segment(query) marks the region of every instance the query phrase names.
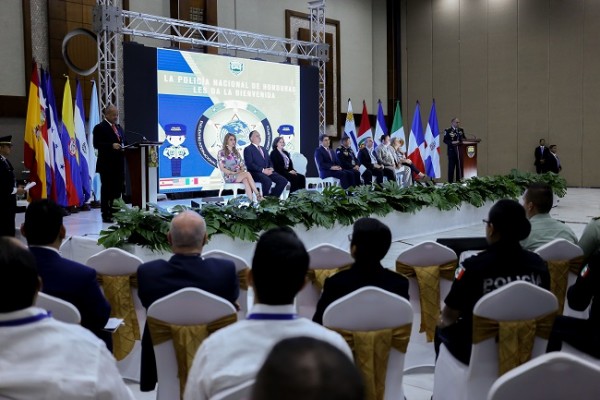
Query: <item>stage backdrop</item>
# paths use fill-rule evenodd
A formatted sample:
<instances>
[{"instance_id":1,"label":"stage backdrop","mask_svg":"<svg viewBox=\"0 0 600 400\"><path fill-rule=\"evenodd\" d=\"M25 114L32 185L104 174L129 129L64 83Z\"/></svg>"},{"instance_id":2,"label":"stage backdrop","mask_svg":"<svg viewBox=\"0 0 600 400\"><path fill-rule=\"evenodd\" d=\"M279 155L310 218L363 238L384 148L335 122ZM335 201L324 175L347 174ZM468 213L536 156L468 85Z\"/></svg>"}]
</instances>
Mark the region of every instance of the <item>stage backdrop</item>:
<instances>
[{"instance_id":1,"label":"stage backdrop","mask_svg":"<svg viewBox=\"0 0 600 400\"><path fill-rule=\"evenodd\" d=\"M129 141L139 141L143 135L149 140L165 141L158 150L159 162L159 192L192 191L218 189L221 185L221 175L217 167L217 155L227 132L236 134L238 150L242 151L249 143L249 132L257 129L262 135L262 145L269 150L274 136L283 136L289 153L301 152L311 161L314 149L318 144L318 70L313 67L300 67L288 64L166 49L156 49L137 45L125 44L125 130Z\"/></svg>"}]
</instances>

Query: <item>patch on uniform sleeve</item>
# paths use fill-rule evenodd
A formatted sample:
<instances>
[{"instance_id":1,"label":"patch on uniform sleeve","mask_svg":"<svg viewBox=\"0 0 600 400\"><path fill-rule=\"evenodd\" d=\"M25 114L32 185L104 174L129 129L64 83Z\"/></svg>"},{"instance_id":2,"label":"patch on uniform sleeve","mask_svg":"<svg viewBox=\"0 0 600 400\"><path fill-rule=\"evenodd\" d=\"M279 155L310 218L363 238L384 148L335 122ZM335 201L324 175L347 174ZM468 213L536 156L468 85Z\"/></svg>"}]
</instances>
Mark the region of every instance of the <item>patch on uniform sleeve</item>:
<instances>
[{"instance_id":1,"label":"patch on uniform sleeve","mask_svg":"<svg viewBox=\"0 0 600 400\"><path fill-rule=\"evenodd\" d=\"M458 281L459 280L463 277L465 270L465 268L461 265L456 269L454 279Z\"/></svg>"},{"instance_id":2,"label":"patch on uniform sleeve","mask_svg":"<svg viewBox=\"0 0 600 400\"><path fill-rule=\"evenodd\" d=\"M587 264L582 270L581 269L580 275L582 278L586 278L587 277L589 273L589 268Z\"/></svg>"}]
</instances>

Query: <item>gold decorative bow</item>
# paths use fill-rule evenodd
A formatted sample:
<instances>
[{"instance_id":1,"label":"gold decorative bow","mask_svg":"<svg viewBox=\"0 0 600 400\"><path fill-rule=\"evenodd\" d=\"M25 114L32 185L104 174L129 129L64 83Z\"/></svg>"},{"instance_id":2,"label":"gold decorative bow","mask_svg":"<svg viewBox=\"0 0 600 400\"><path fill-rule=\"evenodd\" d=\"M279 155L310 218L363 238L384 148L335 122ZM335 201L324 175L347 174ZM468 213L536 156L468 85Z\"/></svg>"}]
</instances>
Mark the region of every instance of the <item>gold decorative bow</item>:
<instances>
[{"instance_id":1,"label":"gold decorative bow","mask_svg":"<svg viewBox=\"0 0 600 400\"><path fill-rule=\"evenodd\" d=\"M426 332L427 341L430 342L433 340L437 323L440 313L440 278L452 281L458 260L454 260L441 265L425 266L412 266L396 260L396 271L401 274L407 277L416 277L419 288L421 312L421 320L419 332Z\"/></svg>"},{"instance_id":2,"label":"gold decorative bow","mask_svg":"<svg viewBox=\"0 0 600 400\"><path fill-rule=\"evenodd\" d=\"M390 350L393 348L403 353L406 353L411 331L412 323L397 327L373 331L353 331L335 328L329 328L340 333L344 338L352 350L357 367L361 370L365 382L366 390L366 399L371 400L380 400L384 398L387 368Z\"/></svg>"},{"instance_id":3,"label":"gold decorative bow","mask_svg":"<svg viewBox=\"0 0 600 400\"><path fill-rule=\"evenodd\" d=\"M555 318L558 313L557 310L537 318L529 320L509 321L498 321L475 315L473 317L473 343L476 344L491 338L498 337L499 376L512 369L528 361L531 357L535 336L540 337L544 339L548 339Z\"/></svg>"},{"instance_id":4,"label":"gold decorative bow","mask_svg":"<svg viewBox=\"0 0 600 400\"><path fill-rule=\"evenodd\" d=\"M568 285L568 276L570 271L575 274L579 274L581 266L583 261L583 257L577 257L570 260L561 260L547 261L548 268L550 276L550 290L557 298L559 306L558 310L559 314L562 314Z\"/></svg>"},{"instance_id":5,"label":"gold decorative bow","mask_svg":"<svg viewBox=\"0 0 600 400\"><path fill-rule=\"evenodd\" d=\"M187 377L197 350L205 339L211 334L220 329L237 321L237 314L230 314L207 324L195 325L182 325L170 324L152 317L148 317L147 321L151 336L153 345L156 346L169 340L173 341L178 368L178 375L180 383L180 397L183 398Z\"/></svg>"},{"instance_id":6,"label":"gold decorative bow","mask_svg":"<svg viewBox=\"0 0 600 400\"><path fill-rule=\"evenodd\" d=\"M130 275L108 275L98 274L98 280L102 287L106 298L111 306L111 317L123 318L125 324L121 326L112 334L113 344L113 354L117 361L124 359L132 350L136 340L140 340L140 331L131 290L132 287L137 287L137 276L135 273Z\"/></svg>"},{"instance_id":7,"label":"gold decorative bow","mask_svg":"<svg viewBox=\"0 0 600 400\"><path fill-rule=\"evenodd\" d=\"M248 290L248 285L247 274L249 270L249 268L245 268L237 272L238 282L239 280L239 286L240 290Z\"/></svg>"},{"instance_id":8,"label":"gold decorative bow","mask_svg":"<svg viewBox=\"0 0 600 400\"><path fill-rule=\"evenodd\" d=\"M309 269L307 273L307 277L311 283L317 287L320 292L323 289L324 281L329 277L343 270L349 269L351 265L348 265L337 268L327 269Z\"/></svg>"}]
</instances>

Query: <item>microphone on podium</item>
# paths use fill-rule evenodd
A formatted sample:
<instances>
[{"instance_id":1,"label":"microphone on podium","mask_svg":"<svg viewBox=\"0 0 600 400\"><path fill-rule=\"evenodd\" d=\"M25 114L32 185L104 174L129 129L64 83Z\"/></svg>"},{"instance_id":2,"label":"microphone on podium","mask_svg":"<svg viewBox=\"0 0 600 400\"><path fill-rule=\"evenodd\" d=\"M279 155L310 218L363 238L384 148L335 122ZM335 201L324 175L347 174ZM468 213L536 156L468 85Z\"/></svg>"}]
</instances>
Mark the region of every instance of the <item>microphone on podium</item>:
<instances>
[{"instance_id":1,"label":"microphone on podium","mask_svg":"<svg viewBox=\"0 0 600 400\"><path fill-rule=\"evenodd\" d=\"M143 140L144 141L148 141L148 139L142 134L138 132L129 130L125 130L126 133L131 133L137 136Z\"/></svg>"}]
</instances>

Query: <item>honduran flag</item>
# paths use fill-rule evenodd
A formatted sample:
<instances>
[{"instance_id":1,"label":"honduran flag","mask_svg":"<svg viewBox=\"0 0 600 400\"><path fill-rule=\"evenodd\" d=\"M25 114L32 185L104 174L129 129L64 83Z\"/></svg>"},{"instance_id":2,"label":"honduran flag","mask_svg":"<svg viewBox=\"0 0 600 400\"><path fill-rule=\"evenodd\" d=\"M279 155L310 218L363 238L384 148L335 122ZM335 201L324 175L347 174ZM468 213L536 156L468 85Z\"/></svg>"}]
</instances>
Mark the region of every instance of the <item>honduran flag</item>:
<instances>
[{"instance_id":1,"label":"honduran flag","mask_svg":"<svg viewBox=\"0 0 600 400\"><path fill-rule=\"evenodd\" d=\"M425 171L425 166L423 161L425 150L425 143L420 113L420 103L417 101L410 133L409 135L408 152L408 157L412 162L415 167L421 171Z\"/></svg>"},{"instance_id":2,"label":"honduran flag","mask_svg":"<svg viewBox=\"0 0 600 400\"><path fill-rule=\"evenodd\" d=\"M74 131L76 139L77 147L79 154L79 167L82 192L83 195L80 199L79 207L89 200L91 196L91 181L89 173L88 160L88 144L85 129L83 99L80 82L77 80L76 91L76 97L74 115Z\"/></svg>"},{"instance_id":3,"label":"honduran flag","mask_svg":"<svg viewBox=\"0 0 600 400\"><path fill-rule=\"evenodd\" d=\"M351 144L356 155L359 149L356 133L356 128L351 101L352 100L348 99L348 105L346 118L344 130L344 134L351 138Z\"/></svg>"},{"instance_id":4,"label":"honduran flag","mask_svg":"<svg viewBox=\"0 0 600 400\"><path fill-rule=\"evenodd\" d=\"M50 143L49 153L52 160L52 187L50 191L50 198L56 202L60 206L65 207L69 204L67 202L66 181L66 171L65 160L61 140L61 135L62 127L59 122L54 92L50 76L48 76L47 82L48 116L47 123L48 121L49 145Z\"/></svg>"},{"instance_id":5,"label":"honduran flag","mask_svg":"<svg viewBox=\"0 0 600 400\"><path fill-rule=\"evenodd\" d=\"M436 110L435 100L433 100L428 122L425 133L426 149L426 159L425 157L426 174L432 178L441 178L440 155L439 133L440 134Z\"/></svg>"},{"instance_id":6,"label":"honduran flag","mask_svg":"<svg viewBox=\"0 0 600 400\"><path fill-rule=\"evenodd\" d=\"M100 123L99 103L97 89L95 81L92 81L92 92L90 102L88 128L88 134L87 138L88 146L88 167L91 183L91 189L95 201L100 201L100 191L101 186L99 174L95 172L97 159L94 147L93 146L93 130L96 125Z\"/></svg>"},{"instance_id":7,"label":"honduran flag","mask_svg":"<svg viewBox=\"0 0 600 400\"><path fill-rule=\"evenodd\" d=\"M381 100L378 100L378 110L376 124L375 132L375 136L379 141L382 135L386 135L388 134L388 130L386 125L385 118L383 113L382 104Z\"/></svg>"},{"instance_id":8,"label":"honduran flag","mask_svg":"<svg viewBox=\"0 0 600 400\"><path fill-rule=\"evenodd\" d=\"M74 129L74 123L73 118L74 114L69 79L67 78L64 91L62 109L62 125L61 140L63 151L65 157L66 175L67 200L68 206L79 206L83 197L81 178L81 174L79 168L79 153Z\"/></svg>"},{"instance_id":9,"label":"honduran flag","mask_svg":"<svg viewBox=\"0 0 600 400\"><path fill-rule=\"evenodd\" d=\"M32 74L30 83L28 105L25 128L24 139L24 166L30 170L30 181L37 183L29 192L29 198L32 200L47 198L46 156L48 152L47 149L47 131L45 111L40 98L40 81L38 66L34 61Z\"/></svg>"},{"instance_id":10,"label":"honduran flag","mask_svg":"<svg viewBox=\"0 0 600 400\"><path fill-rule=\"evenodd\" d=\"M391 138L395 137L402 140L402 144L401 148L402 152L406 152L406 141L401 112L400 109L400 102L396 100L396 107L393 121L391 131Z\"/></svg>"},{"instance_id":11,"label":"honduran flag","mask_svg":"<svg viewBox=\"0 0 600 400\"><path fill-rule=\"evenodd\" d=\"M361 148L364 144L367 138L372 137L372 133L367 110L366 103L363 99L363 107L360 126L359 127L358 138L357 136L358 142L358 148Z\"/></svg>"}]
</instances>

